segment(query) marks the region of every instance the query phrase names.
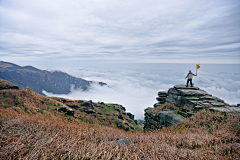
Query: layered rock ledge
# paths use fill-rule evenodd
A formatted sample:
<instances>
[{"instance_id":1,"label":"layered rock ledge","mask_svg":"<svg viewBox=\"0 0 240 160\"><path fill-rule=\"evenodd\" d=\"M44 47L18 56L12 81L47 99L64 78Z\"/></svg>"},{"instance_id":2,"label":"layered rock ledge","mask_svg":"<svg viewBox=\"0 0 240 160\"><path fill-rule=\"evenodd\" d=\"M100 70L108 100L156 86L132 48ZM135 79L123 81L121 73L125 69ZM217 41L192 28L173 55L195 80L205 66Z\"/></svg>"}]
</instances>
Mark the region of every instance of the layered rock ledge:
<instances>
[{"instance_id":1,"label":"layered rock ledge","mask_svg":"<svg viewBox=\"0 0 240 160\"><path fill-rule=\"evenodd\" d=\"M204 106L208 106L209 109L215 111L220 111L230 113L240 113L240 108L236 105L230 105L223 100L217 97L213 96L205 91L197 87L187 87L184 85L176 85L172 88L171 88L167 91L160 91L158 92L158 96L156 99L159 101L153 106L155 107L159 106L167 102L174 104L178 107L185 107L183 106L189 107L194 110L199 110L203 109Z\"/></svg>"},{"instance_id":2,"label":"layered rock ledge","mask_svg":"<svg viewBox=\"0 0 240 160\"><path fill-rule=\"evenodd\" d=\"M154 104L154 108L150 107L145 109L145 116L144 129L145 131L152 130L156 130L169 126L174 126L180 123L197 112L203 109L208 109L215 112L217 111L222 112L231 113L235 113L240 114L240 108L239 104L237 105L230 105L223 100L217 97L213 96L205 91L197 87L187 87L184 85L175 85L175 86L166 91L160 91L159 90L157 100L159 102ZM172 109L164 109L160 111L157 110L167 103L174 104L176 108L171 110Z\"/></svg>"}]
</instances>

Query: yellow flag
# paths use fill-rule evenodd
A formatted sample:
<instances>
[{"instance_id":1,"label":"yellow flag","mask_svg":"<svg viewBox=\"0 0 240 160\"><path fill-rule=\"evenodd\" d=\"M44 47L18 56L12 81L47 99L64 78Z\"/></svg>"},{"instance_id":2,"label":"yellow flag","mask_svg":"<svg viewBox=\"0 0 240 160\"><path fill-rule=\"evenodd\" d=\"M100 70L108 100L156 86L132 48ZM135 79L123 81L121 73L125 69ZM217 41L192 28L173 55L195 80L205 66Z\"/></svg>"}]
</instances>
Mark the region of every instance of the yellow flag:
<instances>
[{"instance_id":1,"label":"yellow flag","mask_svg":"<svg viewBox=\"0 0 240 160\"><path fill-rule=\"evenodd\" d=\"M196 64L196 68L199 69L200 68L200 64Z\"/></svg>"}]
</instances>

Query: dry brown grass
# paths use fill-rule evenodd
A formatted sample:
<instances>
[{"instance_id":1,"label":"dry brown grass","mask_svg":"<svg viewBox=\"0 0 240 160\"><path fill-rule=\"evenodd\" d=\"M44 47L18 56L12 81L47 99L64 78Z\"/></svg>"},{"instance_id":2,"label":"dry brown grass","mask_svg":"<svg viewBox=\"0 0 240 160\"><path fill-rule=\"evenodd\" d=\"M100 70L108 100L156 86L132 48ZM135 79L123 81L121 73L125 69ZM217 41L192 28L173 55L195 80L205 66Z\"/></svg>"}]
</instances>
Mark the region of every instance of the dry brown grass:
<instances>
[{"instance_id":1,"label":"dry brown grass","mask_svg":"<svg viewBox=\"0 0 240 160\"><path fill-rule=\"evenodd\" d=\"M239 130L239 116L235 115L227 115L220 113L213 113L206 111L201 111L191 118L186 120L184 123L176 128L166 128L158 132L148 132L144 133L138 132L127 132L114 128L101 126L96 124L92 124L80 122L69 119L57 117L51 117L40 114L29 114L25 112L19 114L14 108L8 108L0 107L0 157L4 159L237 159L240 157ZM118 140L123 138L126 138L132 141L134 145L110 145L106 143L109 141Z\"/></svg>"},{"instance_id":2,"label":"dry brown grass","mask_svg":"<svg viewBox=\"0 0 240 160\"><path fill-rule=\"evenodd\" d=\"M61 116L59 115L65 116L65 112L58 112L58 108L64 107L70 110L74 110L74 118L78 120L78 121L82 121L90 123L97 123L102 125L111 126L116 126L116 119L118 119L118 115L122 113L122 129L127 128L128 126L129 130L139 129L133 126L133 121L127 116L126 112L122 110L121 112L116 111L110 114L106 115L98 113L100 109L100 105L94 102L94 109L88 109L94 112L93 114L89 113L89 114L86 113L84 107L77 101L72 100L68 100L61 98L54 98L46 97L35 92L27 86L26 90L13 90L9 89L5 90L0 90L0 106L11 109L15 108L14 109L18 111L18 113L26 112L29 114L37 114L39 113L51 116L52 117ZM77 105L78 109L71 108L70 105ZM107 109L112 108L110 107L106 107ZM64 99L67 102L63 102ZM86 100L81 102L87 102ZM111 104L105 104L109 106ZM99 105L96 108L95 105Z\"/></svg>"}]
</instances>

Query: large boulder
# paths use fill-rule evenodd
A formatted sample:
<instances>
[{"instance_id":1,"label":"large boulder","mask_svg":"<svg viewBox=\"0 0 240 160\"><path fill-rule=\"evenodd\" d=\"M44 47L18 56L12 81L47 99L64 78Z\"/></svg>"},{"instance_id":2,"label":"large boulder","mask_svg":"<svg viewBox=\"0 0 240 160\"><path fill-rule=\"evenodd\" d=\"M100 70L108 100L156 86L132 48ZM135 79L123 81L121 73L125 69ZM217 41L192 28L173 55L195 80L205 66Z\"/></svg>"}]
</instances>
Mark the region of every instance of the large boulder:
<instances>
[{"instance_id":1,"label":"large boulder","mask_svg":"<svg viewBox=\"0 0 240 160\"><path fill-rule=\"evenodd\" d=\"M118 116L119 119L123 120L123 117L120 113Z\"/></svg>"},{"instance_id":2,"label":"large boulder","mask_svg":"<svg viewBox=\"0 0 240 160\"><path fill-rule=\"evenodd\" d=\"M84 102L80 105L83 106L88 109L94 109L92 103L90 102Z\"/></svg>"},{"instance_id":3,"label":"large boulder","mask_svg":"<svg viewBox=\"0 0 240 160\"><path fill-rule=\"evenodd\" d=\"M72 109L68 109L65 107L61 107L57 110L60 112L64 112L66 115L73 116L74 116L74 111Z\"/></svg>"},{"instance_id":4,"label":"large boulder","mask_svg":"<svg viewBox=\"0 0 240 160\"><path fill-rule=\"evenodd\" d=\"M74 104L67 104L67 106L69 106L71 108L78 109L80 107Z\"/></svg>"},{"instance_id":5,"label":"large boulder","mask_svg":"<svg viewBox=\"0 0 240 160\"><path fill-rule=\"evenodd\" d=\"M163 128L164 127L173 126L177 126L175 125L179 124L185 120L186 118L181 115L177 114L175 114L173 110L168 109L164 109L164 110L155 114L151 112L145 112L144 130L145 131L155 130L159 130Z\"/></svg>"},{"instance_id":6,"label":"large boulder","mask_svg":"<svg viewBox=\"0 0 240 160\"><path fill-rule=\"evenodd\" d=\"M129 141L131 140L125 139L121 139L117 141L111 141L107 142L107 144L116 145L125 145L123 144L128 145L130 144L133 145L133 142Z\"/></svg>"},{"instance_id":7,"label":"large boulder","mask_svg":"<svg viewBox=\"0 0 240 160\"><path fill-rule=\"evenodd\" d=\"M134 120L134 115L132 113L128 112L127 113L128 117L133 120Z\"/></svg>"},{"instance_id":8,"label":"large boulder","mask_svg":"<svg viewBox=\"0 0 240 160\"><path fill-rule=\"evenodd\" d=\"M159 121L163 127L174 126L175 126L185 120L186 118L178 114L175 114L173 110L167 109L164 110L160 112L156 115Z\"/></svg>"}]
</instances>

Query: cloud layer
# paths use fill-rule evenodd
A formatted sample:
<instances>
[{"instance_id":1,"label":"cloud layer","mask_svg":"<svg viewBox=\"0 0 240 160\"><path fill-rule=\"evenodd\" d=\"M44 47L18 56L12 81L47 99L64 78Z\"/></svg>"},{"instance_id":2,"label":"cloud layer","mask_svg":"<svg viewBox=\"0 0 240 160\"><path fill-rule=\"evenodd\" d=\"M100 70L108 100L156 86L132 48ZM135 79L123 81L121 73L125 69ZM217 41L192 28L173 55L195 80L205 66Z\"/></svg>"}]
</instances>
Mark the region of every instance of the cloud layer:
<instances>
[{"instance_id":1,"label":"cloud layer","mask_svg":"<svg viewBox=\"0 0 240 160\"><path fill-rule=\"evenodd\" d=\"M81 90L75 90L66 95L55 95L44 92L49 96L57 96L72 99L77 99L92 100L96 102L100 101L104 102L121 104L126 107L127 111L133 113L138 118L143 119L143 112L145 108L152 107L154 103L156 103L157 92L161 90L167 90L177 84L186 84L185 76L190 68L194 71L195 65L187 64L189 65L179 64L127 64L103 64L101 65L96 65L77 67L71 68L61 67L60 69L74 76L83 78L94 81L102 81L107 83L108 87L106 86L102 87L97 84L92 84L89 91L85 92ZM232 104L240 103L240 65L202 65L197 77L194 77L194 81L195 85L205 90L209 93L224 100L226 102Z\"/></svg>"},{"instance_id":2,"label":"cloud layer","mask_svg":"<svg viewBox=\"0 0 240 160\"><path fill-rule=\"evenodd\" d=\"M163 0L150 0L146 1L128 0L90 0L86 1L68 0L52 0L51 2L46 0L37 1L27 0L10 0L6 1L0 1L0 19L1 23L0 34L0 55L2 59L6 61L28 63L32 64L39 61L45 61L56 62L60 60L64 63L72 63L78 61L92 60L105 61L144 62L172 62L185 63L194 62L217 63L240 63L240 17L240 4L239 0L218 1L198 0L173 0L169 1Z\"/></svg>"}]
</instances>

